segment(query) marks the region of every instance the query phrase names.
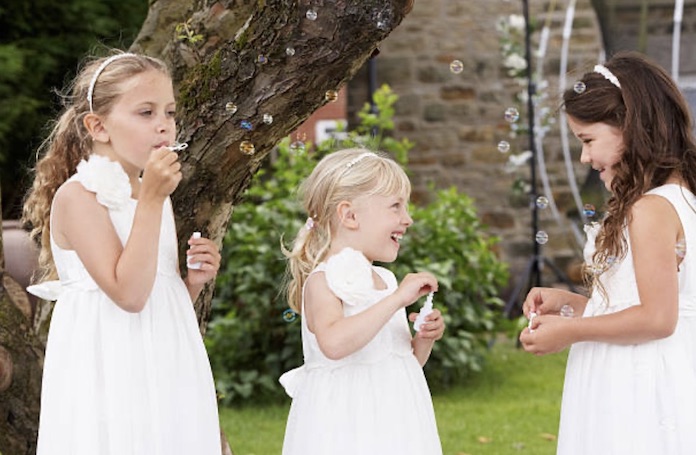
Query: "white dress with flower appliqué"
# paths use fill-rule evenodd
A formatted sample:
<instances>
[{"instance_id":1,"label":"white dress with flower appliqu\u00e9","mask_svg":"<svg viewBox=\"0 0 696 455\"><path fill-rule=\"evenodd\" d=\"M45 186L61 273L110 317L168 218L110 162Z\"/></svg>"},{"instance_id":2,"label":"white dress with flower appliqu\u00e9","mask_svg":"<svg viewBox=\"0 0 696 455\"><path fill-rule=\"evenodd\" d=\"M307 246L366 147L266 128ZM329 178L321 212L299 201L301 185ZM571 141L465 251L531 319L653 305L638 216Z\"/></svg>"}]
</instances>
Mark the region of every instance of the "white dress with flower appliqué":
<instances>
[{"instance_id":1,"label":"white dress with flower appliqu\u00e9","mask_svg":"<svg viewBox=\"0 0 696 455\"><path fill-rule=\"evenodd\" d=\"M686 189L670 183L648 192L666 198L676 210L684 229L687 251L678 271L679 291L679 317L677 327L673 335L663 339L632 345L621 345L598 342L583 342L574 344L569 351L562 403L557 454L562 455L693 455L696 451L696 215L691 207L696 208L696 197ZM626 257L612 266L600 276L608 297L607 302L598 291L593 292L587 304L583 317L589 317L616 312L638 304L639 300L631 249L629 243ZM585 261L591 263L597 229L588 229L588 241L585 250Z\"/></svg>"},{"instance_id":2,"label":"white dress with flower appliqu\u00e9","mask_svg":"<svg viewBox=\"0 0 696 455\"><path fill-rule=\"evenodd\" d=\"M32 288L39 295L50 299L52 291L59 290L51 321L44 365L40 422L37 455L221 455L216 396L211 370L188 291L178 272L177 241L171 202L167 199L163 209L156 279L148 301L141 313L128 313L111 301L90 276L75 251L62 249L51 240L52 251L60 282ZM79 182L88 190L96 193L97 200L108 208L113 225L122 243L127 241L133 223L137 200L131 199L128 178L119 164L97 155L79 165L77 173L67 182Z\"/></svg>"},{"instance_id":3,"label":"white dress with flower appliqu\u00e9","mask_svg":"<svg viewBox=\"0 0 696 455\"><path fill-rule=\"evenodd\" d=\"M304 358L304 365L283 375L280 380L293 400L288 418L283 448L283 455L438 455L442 453L430 393L423 370L412 351L411 336L405 309L398 310L372 340L360 350L340 360L330 360L320 351L316 338L303 318L301 324ZM324 272L329 288L342 300L345 318L366 310L394 292L398 285L393 273L384 268L372 266L362 254L349 247L317 267L312 273ZM373 289L372 270L376 272L387 285L385 290Z\"/></svg>"}]
</instances>

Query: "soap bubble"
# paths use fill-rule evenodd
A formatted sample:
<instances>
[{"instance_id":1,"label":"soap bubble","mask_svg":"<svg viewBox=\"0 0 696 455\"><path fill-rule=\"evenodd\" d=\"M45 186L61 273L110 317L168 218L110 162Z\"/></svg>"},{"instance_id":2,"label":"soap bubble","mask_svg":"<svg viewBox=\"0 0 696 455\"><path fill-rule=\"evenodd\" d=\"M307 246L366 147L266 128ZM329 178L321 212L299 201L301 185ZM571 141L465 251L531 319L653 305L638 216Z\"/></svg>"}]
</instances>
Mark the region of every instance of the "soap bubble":
<instances>
[{"instance_id":1,"label":"soap bubble","mask_svg":"<svg viewBox=\"0 0 696 455\"><path fill-rule=\"evenodd\" d=\"M548 234L544 231L538 231L536 234L535 239L538 244L543 245L547 243L549 239L549 238Z\"/></svg>"}]
</instances>

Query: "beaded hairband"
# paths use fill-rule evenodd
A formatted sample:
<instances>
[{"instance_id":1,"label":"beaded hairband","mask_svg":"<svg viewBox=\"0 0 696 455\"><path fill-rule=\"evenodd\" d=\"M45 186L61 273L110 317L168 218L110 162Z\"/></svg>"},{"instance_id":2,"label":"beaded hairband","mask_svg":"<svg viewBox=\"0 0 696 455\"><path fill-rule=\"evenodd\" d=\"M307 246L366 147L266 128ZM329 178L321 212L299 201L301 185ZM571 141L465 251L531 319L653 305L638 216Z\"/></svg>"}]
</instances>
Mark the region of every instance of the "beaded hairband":
<instances>
[{"instance_id":1,"label":"beaded hairband","mask_svg":"<svg viewBox=\"0 0 696 455\"><path fill-rule=\"evenodd\" d=\"M615 86L621 90L621 85L617 77L606 67L599 64L594 66L594 72L601 74L605 78Z\"/></svg>"},{"instance_id":2,"label":"beaded hairband","mask_svg":"<svg viewBox=\"0 0 696 455\"><path fill-rule=\"evenodd\" d=\"M131 57L135 57L136 55L132 53L120 53L112 56L108 58L97 68L92 77L88 90L87 95L87 99L90 109L90 113L93 113L93 94L94 90L97 80L100 75L108 65L117 60L122 58Z\"/></svg>"},{"instance_id":3,"label":"beaded hairband","mask_svg":"<svg viewBox=\"0 0 696 455\"><path fill-rule=\"evenodd\" d=\"M350 168L365 158L370 157L380 158L378 157L380 156L372 152L365 152L358 156L353 159L346 164L346 168Z\"/></svg>"}]
</instances>

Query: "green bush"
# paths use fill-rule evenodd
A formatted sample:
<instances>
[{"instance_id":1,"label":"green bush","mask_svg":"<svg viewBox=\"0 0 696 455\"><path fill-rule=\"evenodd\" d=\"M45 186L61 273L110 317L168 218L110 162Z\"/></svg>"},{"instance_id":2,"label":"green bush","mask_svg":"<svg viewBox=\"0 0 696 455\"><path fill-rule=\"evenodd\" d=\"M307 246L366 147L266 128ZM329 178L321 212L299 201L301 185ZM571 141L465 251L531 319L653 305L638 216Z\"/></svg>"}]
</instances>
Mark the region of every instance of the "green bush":
<instances>
[{"instance_id":1,"label":"green bush","mask_svg":"<svg viewBox=\"0 0 696 455\"><path fill-rule=\"evenodd\" d=\"M439 288L433 299L433 305L443 313L446 324L445 336L436 343L425 369L429 382L433 388L450 385L453 381L463 378L467 373L480 370L489 334L493 332L503 303L498 296L498 291L507 282L507 266L499 261L494 251L497 239L486 235L476 213L472 199L453 188L437 191L433 202L423 207L412 207L411 212L414 223L403 238L398 259L389 267L399 278L412 271L429 271L438 278ZM407 311L419 311L422 301L410 306Z\"/></svg>"},{"instance_id":2,"label":"green bush","mask_svg":"<svg viewBox=\"0 0 696 455\"><path fill-rule=\"evenodd\" d=\"M282 396L283 392L277 380L282 373L303 363L299 319L288 321L289 312L282 286L286 265L280 242L290 243L306 218L299 205L296 189L321 157L339 148L362 146L389 152L404 166L411 143L407 140L398 141L384 134L392 129L393 106L397 98L386 86L375 92L376 113L371 113L368 105L360 112L361 124L343 140L320 143L309 154L285 141L277 147L275 159L263 170L256 174L244 202L235 208L223 247L223 265L218 276L217 291L213 304L213 316L205 339L222 403L242 402L253 397L255 401ZM497 298L498 288L505 283L507 270L492 251L497 239L486 236L478 220L471 200L454 189L436 191L434 202L422 207L411 207L415 222L403 240L400 256L390 267L399 279L412 270L429 270L438 277L440 288L434 303L445 315L447 330L443 339L438 342L426 369L431 385L446 385L470 372L480 370L486 334L494 328L495 310L502 302ZM418 302L412 310L417 312Z\"/></svg>"}]
</instances>

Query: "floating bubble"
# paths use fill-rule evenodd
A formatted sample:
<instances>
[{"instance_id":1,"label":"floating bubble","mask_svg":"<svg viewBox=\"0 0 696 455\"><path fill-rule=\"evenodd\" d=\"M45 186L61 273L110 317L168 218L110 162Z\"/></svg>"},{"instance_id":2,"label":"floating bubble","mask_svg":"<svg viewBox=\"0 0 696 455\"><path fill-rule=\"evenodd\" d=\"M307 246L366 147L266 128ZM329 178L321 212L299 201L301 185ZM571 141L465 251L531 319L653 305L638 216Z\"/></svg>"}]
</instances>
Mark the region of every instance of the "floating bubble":
<instances>
[{"instance_id":1,"label":"floating bubble","mask_svg":"<svg viewBox=\"0 0 696 455\"><path fill-rule=\"evenodd\" d=\"M573 307L567 304L564 304L561 308L559 314L563 317L573 317L574 315L574 311Z\"/></svg>"},{"instance_id":2,"label":"floating bubble","mask_svg":"<svg viewBox=\"0 0 696 455\"><path fill-rule=\"evenodd\" d=\"M240 123L241 128L245 129L245 130L249 131L253 130L253 125L250 121L246 120L242 120Z\"/></svg>"},{"instance_id":3,"label":"floating bubble","mask_svg":"<svg viewBox=\"0 0 696 455\"><path fill-rule=\"evenodd\" d=\"M267 114L263 114L263 116L262 120L264 124L269 124L269 125L273 123L273 117L271 114L265 113Z\"/></svg>"},{"instance_id":4,"label":"floating bubble","mask_svg":"<svg viewBox=\"0 0 696 455\"><path fill-rule=\"evenodd\" d=\"M510 107L505 110L504 117L507 122L512 123L516 122L518 121L520 116L519 112L516 108L512 107Z\"/></svg>"},{"instance_id":5,"label":"floating bubble","mask_svg":"<svg viewBox=\"0 0 696 455\"><path fill-rule=\"evenodd\" d=\"M254 144L249 141L242 141L239 146L240 150L240 151L246 155L253 155L255 152L255 148Z\"/></svg>"},{"instance_id":6,"label":"floating bubble","mask_svg":"<svg viewBox=\"0 0 696 455\"><path fill-rule=\"evenodd\" d=\"M497 146L499 152L502 153L507 153L509 152L511 147L509 143L509 142L503 140L499 142Z\"/></svg>"},{"instance_id":7,"label":"floating bubble","mask_svg":"<svg viewBox=\"0 0 696 455\"><path fill-rule=\"evenodd\" d=\"M237 112L238 108L233 102L227 102L225 106L225 110L230 113L233 114L236 112Z\"/></svg>"},{"instance_id":8,"label":"floating bubble","mask_svg":"<svg viewBox=\"0 0 696 455\"><path fill-rule=\"evenodd\" d=\"M259 54L257 57L257 62L261 64L265 64L268 63L268 58L264 55L263 54Z\"/></svg>"},{"instance_id":9,"label":"floating bubble","mask_svg":"<svg viewBox=\"0 0 696 455\"><path fill-rule=\"evenodd\" d=\"M596 211L594 205L588 203L583 206L583 211L584 215L588 218L592 218L596 215Z\"/></svg>"},{"instance_id":10,"label":"floating bubble","mask_svg":"<svg viewBox=\"0 0 696 455\"><path fill-rule=\"evenodd\" d=\"M616 256L608 256L606 259L606 261L607 267L611 267L612 265L616 263L617 259Z\"/></svg>"},{"instance_id":11,"label":"floating bubble","mask_svg":"<svg viewBox=\"0 0 696 455\"><path fill-rule=\"evenodd\" d=\"M290 145L290 151L295 154L301 154L305 152L306 148L305 143L301 141L298 140L293 142Z\"/></svg>"},{"instance_id":12,"label":"floating bubble","mask_svg":"<svg viewBox=\"0 0 696 455\"><path fill-rule=\"evenodd\" d=\"M547 243L549 239L549 238L548 234L544 231L538 231L536 234L535 239L538 244L543 245Z\"/></svg>"},{"instance_id":13,"label":"floating bubble","mask_svg":"<svg viewBox=\"0 0 696 455\"><path fill-rule=\"evenodd\" d=\"M675 252L676 254L680 259L685 257L686 253L686 238L682 238L677 241L677 242L675 246Z\"/></svg>"},{"instance_id":14,"label":"floating bubble","mask_svg":"<svg viewBox=\"0 0 696 455\"><path fill-rule=\"evenodd\" d=\"M284 321L289 323L295 321L297 318L297 313L293 310L289 308L283 312L282 316Z\"/></svg>"},{"instance_id":15,"label":"floating bubble","mask_svg":"<svg viewBox=\"0 0 696 455\"><path fill-rule=\"evenodd\" d=\"M306 13L306 18L312 21L316 20L318 16L317 12L313 9L309 9Z\"/></svg>"},{"instance_id":16,"label":"floating bubble","mask_svg":"<svg viewBox=\"0 0 696 455\"><path fill-rule=\"evenodd\" d=\"M327 92L326 90L325 97L326 101L330 102L334 102L337 101L338 97L338 92L335 90L328 90Z\"/></svg>"},{"instance_id":17,"label":"floating bubble","mask_svg":"<svg viewBox=\"0 0 696 455\"><path fill-rule=\"evenodd\" d=\"M462 73L464 69L464 65L462 61L454 59L450 64L450 71L455 74L459 74Z\"/></svg>"},{"instance_id":18,"label":"floating bubble","mask_svg":"<svg viewBox=\"0 0 696 455\"><path fill-rule=\"evenodd\" d=\"M536 207L540 209L546 209L549 205L549 199L545 196L538 196L536 200Z\"/></svg>"},{"instance_id":19,"label":"floating bubble","mask_svg":"<svg viewBox=\"0 0 696 455\"><path fill-rule=\"evenodd\" d=\"M288 46L285 51L286 55L291 57L295 55L296 51L295 51L294 47L290 46Z\"/></svg>"},{"instance_id":20,"label":"floating bubble","mask_svg":"<svg viewBox=\"0 0 696 455\"><path fill-rule=\"evenodd\" d=\"M585 92L586 88L585 82L579 81L575 83L573 88L575 93L580 94L584 92Z\"/></svg>"}]
</instances>

